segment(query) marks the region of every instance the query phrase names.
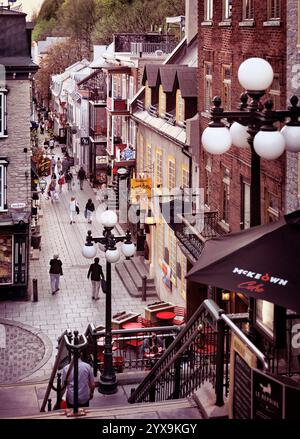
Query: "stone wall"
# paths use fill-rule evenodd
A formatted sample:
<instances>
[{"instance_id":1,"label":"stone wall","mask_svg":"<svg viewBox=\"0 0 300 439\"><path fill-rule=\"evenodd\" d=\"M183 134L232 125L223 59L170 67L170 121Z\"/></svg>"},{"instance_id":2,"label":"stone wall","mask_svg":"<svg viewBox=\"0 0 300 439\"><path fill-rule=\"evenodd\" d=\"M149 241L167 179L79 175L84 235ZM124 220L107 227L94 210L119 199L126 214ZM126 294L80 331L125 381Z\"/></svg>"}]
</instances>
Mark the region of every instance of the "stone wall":
<instances>
[{"instance_id":1,"label":"stone wall","mask_svg":"<svg viewBox=\"0 0 300 439\"><path fill-rule=\"evenodd\" d=\"M30 102L30 81L26 80L10 80L5 83L9 91L7 97L7 122L8 138L0 138L0 156L8 158L9 162L7 170L7 200L9 213L16 212L11 206L12 203L26 203L26 208L21 211L31 212L31 167L30 148L31 144L30 139L30 115L31 111ZM28 153L24 153L24 148L27 148Z\"/></svg>"},{"instance_id":2,"label":"stone wall","mask_svg":"<svg viewBox=\"0 0 300 439\"><path fill-rule=\"evenodd\" d=\"M297 47L298 31L298 16L299 0L287 0L287 10L290 12L287 15L287 98L295 94L300 98L300 54ZM298 181L299 177L298 172L298 164L299 156L294 153L287 153L287 166L286 179L285 202L285 207L286 213L296 210L300 208L300 201L298 195ZM288 101L286 105L290 105Z\"/></svg>"}]
</instances>

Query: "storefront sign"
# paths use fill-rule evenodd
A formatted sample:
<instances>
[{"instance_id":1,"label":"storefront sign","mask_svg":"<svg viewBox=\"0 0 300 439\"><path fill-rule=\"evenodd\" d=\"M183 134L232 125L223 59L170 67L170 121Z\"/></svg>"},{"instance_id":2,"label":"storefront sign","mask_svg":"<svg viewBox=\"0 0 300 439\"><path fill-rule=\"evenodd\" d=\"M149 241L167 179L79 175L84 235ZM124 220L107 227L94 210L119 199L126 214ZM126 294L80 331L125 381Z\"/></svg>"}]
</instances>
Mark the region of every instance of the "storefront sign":
<instances>
[{"instance_id":1,"label":"storefront sign","mask_svg":"<svg viewBox=\"0 0 300 439\"><path fill-rule=\"evenodd\" d=\"M96 156L96 165L99 164L108 164L108 157L107 155L105 156Z\"/></svg>"},{"instance_id":2,"label":"storefront sign","mask_svg":"<svg viewBox=\"0 0 300 439\"><path fill-rule=\"evenodd\" d=\"M131 194L136 197L139 196L145 196L145 195L149 198L151 197L152 191L152 179L150 178L142 178L138 179L131 179Z\"/></svg>"},{"instance_id":3,"label":"storefront sign","mask_svg":"<svg viewBox=\"0 0 300 439\"><path fill-rule=\"evenodd\" d=\"M12 203L10 207L13 209L22 209L26 207L26 203L18 202L20 203Z\"/></svg>"},{"instance_id":4,"label":"storefront sign","mask_svg":"<svg viewBox=\"0 0 300 439\"><path fill-rule=\"evenodd\" d=\"M89 145L89 137L81 137L81 145Z\"/></svg>"},{"instance_id":5,"label":"storefront sign","mask_svg":"<svg viewBox=\"0 0 300 439\"><path fill-rule=\"evenodd\" d=\"M287 377L280 376L276 376L272 374L268 374L258 369L253 369L252 372L251 419L298 419L299 413L300 387L298 383Z\"/></svg>"},{"instance_id":6,"label":"storefront sign","mask_svg":"<svg viewBox=\"0 0 300 439\"><path fill-rule=\"evenodd\" d=\"M230 378L229 401L229 419L250 419L251 413L251 372L252 368L257 367L257 358L249 349L246 344L241 341L236 335L232 334L231 341L230 366Z\"/></svg>"},{"instance_id":7,"label":"storefront sign","mask_svg":"<svg viewBox=\"0 0 300 439\"><path fill-rule=\"evenodd\" d=\"M51 171L51 161L49 158L45 157L44 157L40 159L37 166L37 170L38 174L40 177L45 176L45 177L50 175Z\"/></svg>"}]
</instances>

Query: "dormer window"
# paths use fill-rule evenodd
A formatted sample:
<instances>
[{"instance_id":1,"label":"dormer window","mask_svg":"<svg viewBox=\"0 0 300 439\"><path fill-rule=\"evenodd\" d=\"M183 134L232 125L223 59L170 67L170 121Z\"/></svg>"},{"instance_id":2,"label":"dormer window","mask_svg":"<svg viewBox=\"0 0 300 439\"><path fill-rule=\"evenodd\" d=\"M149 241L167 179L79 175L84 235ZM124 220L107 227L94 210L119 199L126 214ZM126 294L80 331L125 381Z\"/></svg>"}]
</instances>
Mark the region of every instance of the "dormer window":
<instances>
[{"instance_id":1,"label":"dormer window","mask_svg":"<svg viewBox=\"0 0 300 439\"><path fill-rule=\"evenodd\" d=\"M166 94L163 90L163 88L161 84L159 87L159 115L160 117L164 117L166 112Z\"/></svg>"},{"instance_id":2,"label":"dormer window","mask_svg":"<svg viewBox=\"0 0 300 439\"><path fill-rule=\"evenodd\" d=\"M146 81L145 86L145 107L147 111L150 106L151 104L151 89L148 84L148 81Z\"/></svg>"},{"instance_id":3,"label":"dormer window","mask_svg":"<svg viewBox=\"0 0 300 439\"><path fill-rule=\"evenodd\" d=\"M183 98L182 99L181 91L178 89L176 93L176 123L179 125L183 125L185 120L185 102Z\"/></svg>"},{"instance_id":4,"label":"dormer window","mask_svg":"<svg viewBox=\"0 0 300 439\"><path fill-rule=\"evenodd\" d=\"M7 134L7 98L6 100L7 94L7 90L3 88L0 88L0 137L6 136Z\"/></svg>"}]
</instances>

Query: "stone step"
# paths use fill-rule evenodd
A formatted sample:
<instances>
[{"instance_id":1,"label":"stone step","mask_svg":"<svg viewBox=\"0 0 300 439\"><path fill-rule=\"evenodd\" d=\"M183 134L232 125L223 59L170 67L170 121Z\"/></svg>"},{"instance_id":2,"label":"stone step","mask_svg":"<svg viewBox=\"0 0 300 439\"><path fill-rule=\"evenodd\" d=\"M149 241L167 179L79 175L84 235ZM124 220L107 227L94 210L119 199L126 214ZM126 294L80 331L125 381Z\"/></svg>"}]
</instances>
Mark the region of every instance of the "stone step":
<instances>
[{"instance_id":1,"label":"stone step","mask_svg":"<svg viewBox=\"0 0 300 439\"><path fill-rule=\"evenodd\" d=\"M142 282L143 284L142 276L137 269L132 260L124 260L124 262L123 263L129 275L133 281L136 287L139 291L142 291ZM155 286L154 279L149 279L147 275L147 282L146 284L147 290L155 290Z\"/></svg>"},{"instance_id":2,"label":"stone step","mask_svg":"<svg viewBox=\"0 0 300 439\"><path fill-rule=\"evenodd\" d=\"M144 260L143 256L136 256L131 259L131 260L135 266L138 272L140 273L141 277L145 274L148 278L149 276L149 266L144 263L143 258Z\"/></svg>"},{"instance_id":3,"label":"stone step","mask_svg":"<svg viewBox=\"0 0 300 439\"><path fill-rule=\"evenodd\" d=\"M119 276L129 295L133 297L142 297L142 291L137 288L135 284L127 270L123 262L122 262L115 265L116 272L117 272ZM155 289L150 288L147 292L146 296L149 297L157 297L157 294Z\"/></svg>"},{"instance_id":4,"label":"stone step","mask_svg":"<svg viewBox=\"0 0 300 439\"><path fill-rule=\"evenodd\" d=\"M157 419L202 419L202 416L196 403L192 398L185 398L172 401L167 401L147 403L131 404L120 406L108 406L100 408L91 408L80 409L80 413L84 413L83 419L91 418L100 419L124 419L134 416L135 419L148 419L147 415L151 413L151 419L155 413L157 415ZM71 418L72 411L71 409L66 412L65 410L60 410L49 412L39 413L35 415L18 417L14 417L14 419L24 419L28 418L33 419L56 419Z\"/></svg>"}]
</instances>

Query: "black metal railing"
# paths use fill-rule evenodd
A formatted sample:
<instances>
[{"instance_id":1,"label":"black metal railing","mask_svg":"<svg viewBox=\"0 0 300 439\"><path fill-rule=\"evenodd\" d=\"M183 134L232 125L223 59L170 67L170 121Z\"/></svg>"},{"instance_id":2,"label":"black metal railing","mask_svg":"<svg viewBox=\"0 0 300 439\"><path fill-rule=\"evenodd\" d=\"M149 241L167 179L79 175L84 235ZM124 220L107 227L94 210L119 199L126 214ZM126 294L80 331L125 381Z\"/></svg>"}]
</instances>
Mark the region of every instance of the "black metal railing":
<instances>
[{"instance_id":1,"label":"black metal railing","mask_svg":"<svg viewBox=\"0 0 300 439\"><path fill-rule=\"evenodd\" d=\"M170 339L179 332L182 326L169 326L147 327L136 329L117 329L112 331L113 343L113 364L115 371L119 373L137 370L142 371L147 371L156 358L146 356L143 350L143 345L146 338L150 338L152 333L156 333L161 339L163 343L163 352L168 344ZM104 342L105 330L101 327L99 331L90 323L85 333L88 341L87 356L87 361L92 365L95 377L98 371L103 369L104 363L103 353L104 349L103 342Z\"/></svg>"},{"instance_id":2,"label":"black metal railing","mask_svg":"<svg viewBox=\"0 0 300 439\"><path fill-rule=\"evenodd\" d=\"M161 42L157 43L139 42L131 42L130 45L130 52L133 54L139 55L140 53L147 54L153 54L158 51L160 51L165 54L171 53L175 48L176 46L176 42Z\"/></svg>"},{"instance_id":3,"label":"black metal railing","mask_svg":"<svg viewBox=\"0 0 300 439\"><path fill-rule=\"evenodd\" d=\"M136 101L138 110L143 111L145 110L145 106L143 101L139 100Z\"/></svg>"},{"instance_id":4,"label":"black metal railing","mask_svg":"<svg viewBox=\"0 0 300 439\"><path fill-rule=\"evenodd\" d=\"M152 116L154 117L158 117L158 109L156 105L150 105L148 109L148 113Z\"/></svg>"},{"instance_id":5,"label":"black metal railing","mask_svg":"<svg viewBox=\"0 0 300 439\"><path fill-rule=\"evenodd\" d=\"M224 395L228 395L229 383L230 328L224 321L224 312L211 300L205 300L198 309L163 355L157 362L144 380L132 394L129 399L129 403L150 402L182 398L189 396L205 382L209 381L215 390L216 398L216 405L220 406L224 405ZM235 316L240 325L247 323L248 314ZM238 326L232 324L234 328L238 331Z\"/></svg>"}]
</instances>

